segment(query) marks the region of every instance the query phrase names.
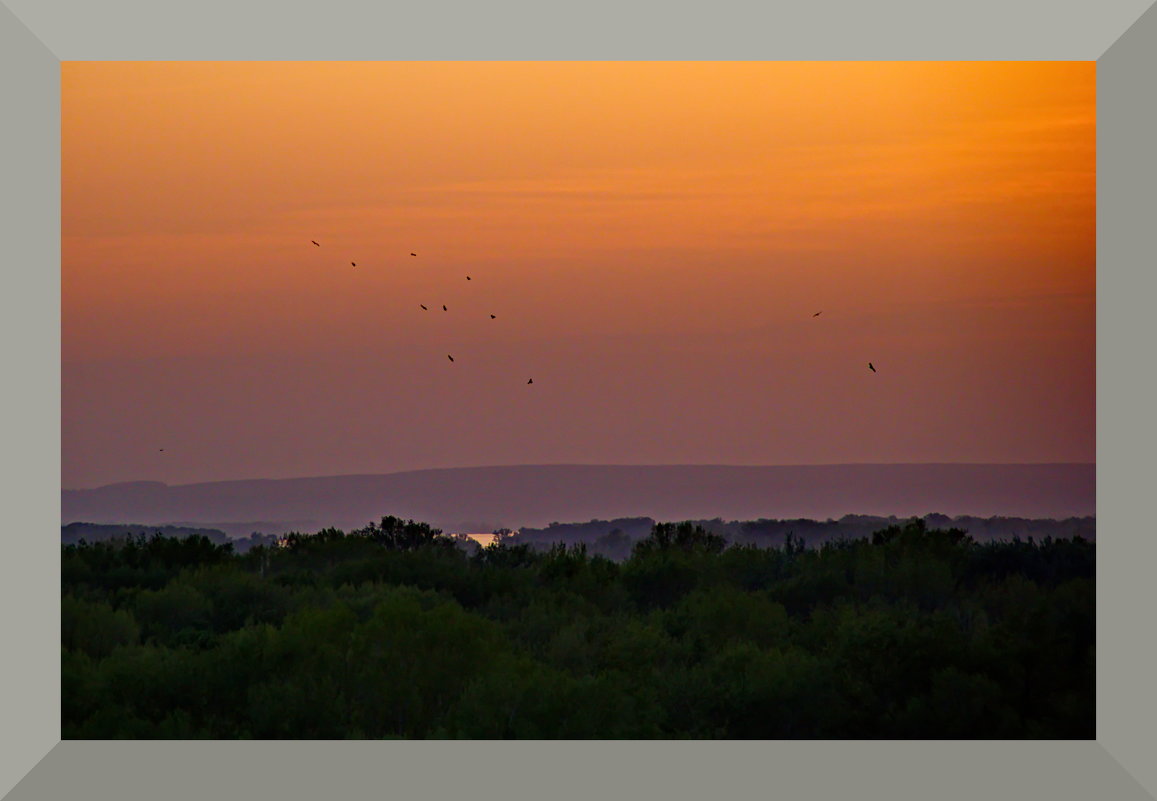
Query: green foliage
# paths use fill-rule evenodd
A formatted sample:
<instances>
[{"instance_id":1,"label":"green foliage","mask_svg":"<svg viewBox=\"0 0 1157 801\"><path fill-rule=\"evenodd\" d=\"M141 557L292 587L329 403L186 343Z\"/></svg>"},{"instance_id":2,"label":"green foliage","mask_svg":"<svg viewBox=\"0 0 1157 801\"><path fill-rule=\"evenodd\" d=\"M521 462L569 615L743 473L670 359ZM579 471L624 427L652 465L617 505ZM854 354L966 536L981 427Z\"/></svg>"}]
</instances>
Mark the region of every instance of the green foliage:
<instances>
[{"instance_id":1,"label":"green foliage","mask_svg":"<svg viewBox=\"0 0 1157 801\"><path fill-rule=\"evenodd\" d=\"M391 550L413 550L432 547L456 548L453 538L443 537L441 530L433 529L427 524L388 516L382 518L380 524L376 525L372 522L364 529L354 532L352 536L363 536L376 544Z\"/></svg>"},{"instance_id":2,"label":"green foliage","mask_svg":"<svg viewBox=\"0 0 1157 801\"><path fill-rule=\"evenodd\" d=\"M697 523L657 524L620 564L626 535L604 538L593 548L559 545L543 552L505 541L467 554L453 540L424 524L388 517L357 531L287 536L277 548L256 547L243 555L194 537L178 541L155 537L66 546L62 554L62 718L64 738L977 738L1090 738L1094 735L1095 549L1083 539L976 543L959 531L930 529L918 520L812 549L792 533L780 549L732 545Z\"/></svg>"},{"instance_id":3,"label":"green foliage","mask_svg":"<svg viewBox=\"0 0 1157 801\"><path fill-rule=\"evenodd\" d=\"M174 645L195 636L197 632L208 632L212 630L213 603L194 587L182 580L176 580L157 590L144 590L136 594L131 603L136 617L141 621L146 639Z\"/></svg>"},{"instance_id":4,"label":"green foliage","mask_svg":"<svg viewBox=\"0 0 1157 801\"><path fill-rule=\"evenodd\" d=\"M69 593L62 597L61 623L62 645L66 650L80 652L99 659L109 655L117 647L136 645L140 635L139 626L131 613L125 610L116 610L109 603L101 601L91 602L77 599Z\"/></svg>"},{"instance_id":5,"label":"green foliage","mask_svg":"<svg viewBox=\"0 0 1157 801\"><path fill-rule=\"evenodd\" d=\"M679 551L691 553L720 553L726 546L726 541L723 537L709 532L701 526L688 522L681 523L661 523L655 525L650 536L636 544L633 551L634 555L644 557L658 552L671 551Z\"/></svg>"}]
</instances>

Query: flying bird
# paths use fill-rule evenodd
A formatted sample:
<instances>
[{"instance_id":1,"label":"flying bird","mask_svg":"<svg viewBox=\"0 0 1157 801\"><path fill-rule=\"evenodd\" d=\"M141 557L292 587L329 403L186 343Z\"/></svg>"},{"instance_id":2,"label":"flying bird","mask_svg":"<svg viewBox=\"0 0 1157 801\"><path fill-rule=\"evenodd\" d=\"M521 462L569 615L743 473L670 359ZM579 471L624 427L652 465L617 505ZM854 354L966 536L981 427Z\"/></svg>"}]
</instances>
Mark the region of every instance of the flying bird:
<instances>
[{"instance_id":1,"label":"flying bird","mask_svg":"<svg viewBox=\"0 0 1157 801\"><path fill-rule=\"evenodd\" d=\"M317 241L313 240L310 241L316 246L320 247L320 245Z\"/></svg>"},{"instance_id":2,"label":"flying bird","mask_svg":"<svg viewBox=\"0 0 1157 801\"><path fill-rule=\"evenodd\" d=\"M496 319L496 315L492 314L490 314L490 318L492 319Z\"/></svg>"},{"instance_id":3,"label":"flying bird","mask_svg":"<svg viewBox=\"0 0 1157 801\"><path fill-rule=\"evenodd\" d=\"M869 362L868 365L870 369L873 373L877 372L876 370L871 362Z\"/></svg>"},{"instance_id":4,"label":"flying bird","mask_svg":"<svg viewBox=\"0 0 1157 801\"><path fill-rule=\"evenodd\" d=\"M413 257L416 257L417 255L417 254L412 252L409 254Z\"/></svg>"},{"instance_id":5,"label":"flying bird","mask_svg":"<svg viewBox=\"0 0 1157 801\"><path fill-rule=\"evenodd\" d=\"M470 281L471 280L472 280L470 276L466 276L466 280Z\"/></svg>"},{"instance_id":6,"label":"flying bird","mask_svg":"<svg viewBox=\"0 0 1157 801\"><path fill-rule=\"evenodd\" d=\"M351 261L351 266L357 267L356 262Z\"/></svg>"},{"instance_id":7,"label":"flying bird","mask_svg":"<svg viewBox=\"0 0 1157 801\"><path fill-rule=\"evenodd\" d=\"M527 383L529 384L527 385L533 384L533 379L529 379Z\"/></svg>"},{"instance_id":8,"label":"flying bird","mask_svg":"<svg viewBox=\"0 0 1157 801\"><path fill-rule=\"evenodd\" d=\"M822 313L822 311L812 314L813 318L816 317L820 316Z\"/></svg>"},{"instance_id":9,"label":"flying bird","mask_svg":"<svg viewBox=\"0 0 1157 801\"><path fill-rule=\"evenodd\" d=\"M444 304L442 307L444 311L448 311L447 307Z\"/></svg>"},{"instance_id":10,"label":"flying bird","mask_svg":"<svg viewBox=\"0 0 1157 801\"><path fill-rule=\"evenodd\" d=\"M428 310L426 306L422 304L419 304L422 309L424 310Z\"/></svg>"},{"instance_id":11,"label":"flying bird","mask_svg":"<svg viewBox=\"0 0 1157 801\"><path fill-rule=\"evenodd\" d=\"M448 354L448 358L450 362L454 362L453 356Z\"/></svg>"},{"instance_id":12,"label":"flying bird","mask_svg":"<svg viewBox=\"0 0 1157 801\"><path fill-rule=\"evenodd\" d=\"M164 452L164 450L166 449L163 448L159 449L159 452Z\"/></svg>"}]
</instances>

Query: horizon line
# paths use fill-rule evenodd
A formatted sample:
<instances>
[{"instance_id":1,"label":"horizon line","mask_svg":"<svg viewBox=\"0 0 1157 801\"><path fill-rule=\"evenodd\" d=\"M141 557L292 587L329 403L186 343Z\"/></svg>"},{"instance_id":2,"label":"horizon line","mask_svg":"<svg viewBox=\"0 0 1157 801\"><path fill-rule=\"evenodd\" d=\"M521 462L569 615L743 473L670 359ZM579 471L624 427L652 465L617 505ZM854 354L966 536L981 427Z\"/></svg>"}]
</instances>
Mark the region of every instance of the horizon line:
<instances>
[{"instance_id":1,"label":"horizon line","mask_svg":"<svg viewBox=\"0 0 1157 801\"><path fill-rule=\"evenodd\" d=\"M303 475L275 478L252 477L195 481L172 484L154 479L133 479L86 487L61 488L61 492L89 492L112 487L136 484L153 484L170 488L246 482L284 482L319 479L372 478L420 473L479 470L582 467L605 468L711 468L734 469L866 467L1054 467L1058 466L1095 467L1096 461L1008 462L937 462L855 462L763 464L690 463L642 464L589 463L575 462L500 464L421 468L369 473L351 473Z\"/></svg>"}]
</instances>

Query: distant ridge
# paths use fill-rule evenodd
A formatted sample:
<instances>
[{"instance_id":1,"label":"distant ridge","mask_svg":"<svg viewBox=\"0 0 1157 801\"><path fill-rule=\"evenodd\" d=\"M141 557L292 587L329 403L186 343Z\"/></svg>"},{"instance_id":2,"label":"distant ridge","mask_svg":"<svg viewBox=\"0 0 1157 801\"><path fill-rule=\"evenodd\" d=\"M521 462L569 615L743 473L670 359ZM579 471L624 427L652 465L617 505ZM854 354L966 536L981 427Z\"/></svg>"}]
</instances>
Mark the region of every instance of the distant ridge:
<instances>
[{"instance_id":1,"label":"distant ridge","mask_svg":"<svg viewBox=\"0 0 1157 801\"><path fill-rule=\"evenodd\" d=\"M500 527L545 526L551 522L648 516L660 520L691 519L838 518L848 514L914 516L929 514L1058 518L1095 516L1095 464L853 464L798 466L652 466L546 465L446 468L391 473L281 479L254 479L173 485L139 481L108 485L95 489L62 491L62 525L71 522L207 525L222 528L226 521L311 521L318 526L355 527L389 514L422 520L447 530L477 531Z\"/></svg>"}]
</instances>

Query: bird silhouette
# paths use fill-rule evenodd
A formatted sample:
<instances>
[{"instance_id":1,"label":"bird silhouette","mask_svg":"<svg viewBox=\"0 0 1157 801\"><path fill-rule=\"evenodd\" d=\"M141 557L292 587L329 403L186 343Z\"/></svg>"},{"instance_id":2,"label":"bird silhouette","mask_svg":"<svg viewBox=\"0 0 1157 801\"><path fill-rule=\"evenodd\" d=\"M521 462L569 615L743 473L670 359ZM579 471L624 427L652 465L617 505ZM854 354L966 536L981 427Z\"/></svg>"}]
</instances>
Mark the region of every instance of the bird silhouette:
<instances>
[{"instance_id":1,"label":"bird silhouette","mask_svg":"<svg viewBox=\"0 0 1157 801\"><path fill-rule=\"evenodd\" d=\"M533 384L533 379L529 379L527 383L529 384L527 385Z\"/></svg>"},{"instance_id":2,"label":"bird silhouette","mask_svg":"<svg viewBox=\"0 0 1157 801\"><path fill-rule=\"evenodd\" d=\"M821 312L817 312L813 314L813 318L816 317L820 316L822 314L822 310Z\"/></svg>"},{"instance_id":3,"label":"bird silhouette","mask_svg":"<svg viewBox=\"0 0 1157 801\"><path fill-rule=\"evenodd\" d=\"M490 318L492 319L496 319L496 315L492 314L490 314Z\"/></svg>"},{"instance_id":4,"label":"bird silhouette","mask_svg":"<svg viewBox=\"0 0 1157 801\"><path fill-rule=\"evenodd\" d=\"M448 354L448 358L450 362L454 362L453 356Z\"/></svg>"},{"instance_id":5,"label":"bird silhouette","mask_svg":"<svg viewBox=\"0 0 1157 801\"><path fill-rule=\"evenodd\" d=\"M876 370L871 362L869 362L868 365L870 369L873 373L877 372Z\"/></svg>"},{"instance_id":6,"label":"bird silhouette","mask_svg":"<svg viewBox=\"0 0 1157 801\"><path fill-rule=\"evenodd\" d=\"M412 252L409 254L413 257L416 257L417 255L417 254Z\"/></svg>"},{"instance_id":7,"label":"bird silhouette","mask_svg":"<svg viewBox=\"0 0 1157 801\"><path fill-rule=\"evenodd\" d=\"M320 247L320 245L317 241L313 240L310 241L316 246Z\"/></svg>"},{"instance_id":8,"label":"bird silhouette","mask_svg":"<svg viewBox=\"0 0 1157 801\"><path fill-rule=\"evenodd\" d=\"M471 280L472 280L470 276L466 276L466 280L470 281Z\"/></svg>"},{"instance_id":9,"label":"bird silhouette","mask_svg":"<svg viewBox=\"0 0 1157 801\"><path fill-rule=\"evenodd\" d=\"M448 311L447 307L444 304L442 307L444 311Z\"/></svg>"},{"instance_id":10,"label":"bird silhouette","mask_svg":"<svg viewBox=\"0 0 1157 801\"><path fill-rule=\"evenodd\" d=\"M164 452L165 450L166 449L163 448L159 449L159 452Z\"/></svg>"},{"instance_id":11,"label":"bird silhouette","mask_svg":"<svg viewBox=\"0 0 1157 801\"><path fill-rule=\"evenodd\" d=\"M351 261L351 266L357 267L356 262Z\"/></svg>"},{"instance_id":12,"label":"bird silhouette","mask_svg":"<svg viewBox=\"0 0 1157 801\"><path fill-rule=\"evenodd\" d=\"M424 310L428 310L427 307L422 304L419 304L422 309Z\"/></svg>"}]
</instances>

